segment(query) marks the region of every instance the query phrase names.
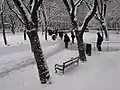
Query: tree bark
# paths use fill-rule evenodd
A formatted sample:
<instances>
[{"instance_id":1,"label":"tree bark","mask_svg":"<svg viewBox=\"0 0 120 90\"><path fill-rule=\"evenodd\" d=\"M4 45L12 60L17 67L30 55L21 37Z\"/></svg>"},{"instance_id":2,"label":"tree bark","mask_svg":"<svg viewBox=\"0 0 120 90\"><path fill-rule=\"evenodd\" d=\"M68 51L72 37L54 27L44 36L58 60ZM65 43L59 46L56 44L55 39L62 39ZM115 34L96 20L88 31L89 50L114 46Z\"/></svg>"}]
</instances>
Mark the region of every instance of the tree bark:
<instances>
[{"instance_id":1,"label":"tree bark","mask_svg":"<svg viewBox=\"0 0 120 90\"><path fill-rule=\"evenodd\" d=\"M84 62L85 60L86 62L86 56L85 51L84 47L85 49L83 41L83 34L78 31L78 27L77 22L73 21L75 22L72 21L73 24L72 24L75 31L75 32L77 43L79 55L80 60Z\"/></svg>"},{"instance_id":2,"label":"tree bark","mask_svg":"<svg viewBox=\"0 0 120 90\"><path fill-rule=\"evenodd\" d=\"M26 40L26 29L25 27L24 34L24 40Z\"/></svg>"},{"instance_id":3,"label":"tree bark","mask_svg":"<svg viewBox=\"0 0 120 90\"><path fill-rule=\"evenodd\" d=\"M28 9L24 4L23 6L23 2L20 0L13 0L14 3L17 9L21 15L20 18L21 16L22 21L23 21L25 26L27 30L27 34L29 38L31 45L31 49L33 53L37 64L37 68L39 73L39 77L42 84L52 83L50 81L50 76L46 61L45 61L41 46L38 35L37 30L38 32L38 18L37 11L39 7L42 3L43 0L31 0L29 1L30 5L30 9Z\"/></svg>"},{"instance_id":4,"label":"tree bark","mask_svg":"<svg viewBox=\"0 0 120 90\"><path fill-rule=\"evenodd\" d=\"M41 23L42 30L42 34L43 36L44 28L43 23Z\"/></svg>"},{"instance_id":5,"label":"tree bark","mask_svg":"<svg viewBox=\"0 0 120 90\"><path fill-rule=\"evenodd\" d=\"M40 80L42 84L46 84L48 81L50 83L49 79L50 81L50 76L46 61L45 61L44 57L40 43L39 38L37 32L37 30L29 30L27 33L27 34L29 38L30 39L32 52L34 53L34 56L36 61L39 74Z\"/></svg>"},{"instance_id":6,"label":"tree bark","mask_svg":"<svg viewBox=\"0 0 120 90\"><path fill-rule=\"evenodd\" d=\"M15 33L15 27L13 22L11 22L12 26L11 27L11 31L14 35Z\"/></svg>"},{"instance_id":7,"label":"tree bark","mask_svg":"<svg viewBox=\"0 0 120 90\"><path fill-rule=\"evenodd\" d=\"M1 19L2 25L3 29L2 27L3 31L3 34L4 44L7 45L7 41L5 32L5 28L3 16L3 11L1 14Z\"/></svg>"},{"instance_id":8,"label":"tree bark","mask_svg":"<svg viewBox=\"0 0 120 90\"><path fill-rule=\"evenodd\" d=\"M106 38L107 40L108 38L107 26L105 24L105 20L100 20L100 23L103 31L104 31ZM103 21L104 21L104 22L103 23Z\"/></svg>"},{"instance_id":9,"label":"tree bark","mask_svg":"<svg viewBox=\"0 0 120 90\"><path fill-rule=\"evenodd\" d=\"M45 14L45 10L43 4L41 4L42 12L44 20L45 28L45 40L47 40L47 31L48 33L47 26L47 19Z\"/></svg>"},{"instance_id":10,"label":"tree bark","mask_svg":"<svg viewBox=\"0 0 120 90\"><path fill-rule=\"evenodd\" d=\"M97 5L98 5L97 0L94 0L94 5L90 12L87 14L85 18L81 27L81 30L78 30L79 28L78 29L79 25L77 24L76 15L77 14L75 14L77 10L75 9L79 6L77 5L75 5L73 0L70 0L70 6L67 0L63 0L63 2L65 5L70 17L73 28L75 31L77 41L79 56L80 60L84 62L85 60L86 62L86 57L85 52L83 40L83 33L84 33L87 26L89 22L92 18L94 15L96 11ZM80 2L79 0L78 2Z\"/></svg>"},{"instance_id":11,"label":"tree bark","mask_svg":"<svg viewBox=\"0 0 120 90\"><path fill-rule=\"evenodd\" d=\"M48 29L47 31L47 26L45 24L45 40L47 40L47 35Z\"/></svg>"}]
</instances>

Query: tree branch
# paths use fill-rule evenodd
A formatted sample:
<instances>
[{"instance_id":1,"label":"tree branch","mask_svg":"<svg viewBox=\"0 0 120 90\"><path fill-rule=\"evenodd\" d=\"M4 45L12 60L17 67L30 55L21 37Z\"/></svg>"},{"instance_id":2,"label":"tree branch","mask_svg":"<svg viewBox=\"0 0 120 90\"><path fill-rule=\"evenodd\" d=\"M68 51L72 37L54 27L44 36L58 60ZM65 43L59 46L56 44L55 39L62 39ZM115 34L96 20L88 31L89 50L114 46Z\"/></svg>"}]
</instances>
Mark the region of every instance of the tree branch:
<instances>
[{"instance_id":1,"label":"tree branch","mask_svg":"<svg viewBox=\"0 0 120 90\"><path fill-rule=\"evenodd\" d=\"M24 21L20 18L19 14L16 13L11 7L8 1L9 0L6 0L7 4L9 8L18 18L21 22L21 23L25 25Z\"/></svg>"},{"instance_id":2,"label":"tree branch","mask_svg":"<svg viewBox=\"0 0 120 90\"><path fill-rule=\"evenodd\" d=\"M75 6L73 0L70 0L70 2L72 9L76 7Z\"/></svg>"},{"instance_id":3,"label":"tree branch","mask_svg":"<svg viewBox=\"0 0 120 90\"><path fill-rule=\"evenodd\" d=\"M92 6L91 4L87 4L89 3L85 0L84 1L90 11ZM97 14L96 12L94 16L98 21L101 21L98 15Z\"/></svg>"},{"instance_id":4,"label":"tree branch","mask_svg":"<svg viewBox=\"0 0 120 90\"><path fill-rule=\"evenodd\" d=\"M24 5L21 5L21 2L23 1L19 0L13 0L15 5L16 5L17 10L18 8L19 13L21 13L21 16L23 20L25 23L26 24L28 24L29 20L28 19L28 15L27 17L26 13L24 9L26 9L22 6Z\"/></svg>"},{"instance_id":5,"label":"tree branch","mask_svg":"<svg viewBox=\"0 0 120 90\"><path fill-rule=\"evenodd\" d=\"M75 6L80 6L83 0L78 0L77 2L76 0Z\"/></svg>"},{"instance_id":6,"label":"tree branch","mask_svg":"<svg viewBox=\"0 0 120 90\"><path fill-rule=\"evenodd\" d=\"M88 12L88 14L85 18L82 25L80 30L82 34L83 33L84 33L85 30L87 25L88 25L89 22L92 18L96 12L96 7L97 9L98 4L97 0L94 0L94 4L92 9Z\"/></svg>"},{"instance_id":7,"label":"tree branch","mask_svg":"<svg viewBox=\"0 0 120 90\"><path fill-rule=\"evenodd\" d=\"M101 7L100 11L101 17L103 14L103 0L100 0Z\"/></svg>"},{"instance_id":8,"label":"tree branch","mask_svg":"<svg viewBox=\"0 0 120 90\"><path fill-rule=\"evenodd\" d=\"M104 6L104 18L106 15L106 11L107 5L105 1Z\"/></svg>"},{"instance_id":9,"label":"tree branch","mask_svg":"<svg viewBox=\"0 0 120 90\"><path fill-rule=\"evenodd\" d=\"M43 0L38 0L37 6L37 10L39 7L41 3L42 5Z\"/></svg>"},{"instance_id":10,"label":"tree branch","mask_svg":"<svg viewBox=\"0 0 120 90\"><path fill-rule=\"evenodd\" d=\"M30 15L31 13L29 9L24 3L23 1L23 4L29 13Z\"/></svg>"},{"instance_id":11,"label":"tree branch","mask_svg":"<svg viewBox=\"0 0 120 90\"><path fill-rule=\"evenodd\" d=\"M71 10L67 0L63 0L63 4L64 3L69 14L70 14L70 10Z\"/></svg>"},{"instance_id":12,"label":"tree branch","mask_svg":"<svg viewBox=\"0 0 120 90\"><path fill-rule=\"evenodd\" d=\"M91 10L92 5L88 4L89 3L85 0L84 1L85 3L90 10Z\"/></svg>"}]
</instances>

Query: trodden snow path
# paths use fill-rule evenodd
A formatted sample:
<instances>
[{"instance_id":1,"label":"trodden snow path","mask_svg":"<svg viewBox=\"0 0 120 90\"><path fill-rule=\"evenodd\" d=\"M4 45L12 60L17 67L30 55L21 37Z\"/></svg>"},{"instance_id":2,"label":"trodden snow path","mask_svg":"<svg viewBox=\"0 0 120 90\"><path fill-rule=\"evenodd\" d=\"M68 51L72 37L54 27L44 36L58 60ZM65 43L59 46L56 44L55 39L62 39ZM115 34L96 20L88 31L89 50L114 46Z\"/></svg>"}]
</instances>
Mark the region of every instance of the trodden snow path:
<instances>
[{"instance_id":1,"label":"trodden snow path","mask_svg":"<svg viewBox=\"0 0 120 90\"><path fill-rule=\"evenodd\" d=\"M87 57L88 59L87 63L80 63L79 66L74 65L69 68L66 70L64 75L59 72L56 74L54 70L54 65L57 63L61 63L61 60L64 61L67 59L68 59L73 56L76 56L77 52L76 51L64 50L50 57L49 58L49 62L47 59L47 61L52 79L52 84L50 85L41 85L39 79L36 67L36 65L31 65L25 68L23 68L18 71L14 71L8 75L0 79L0 86L2 89L3 90L97 90L120 90L120 86L119 85L120 81L119 79L120 71L119 73L120 66L120 62L118 58L120 57L120 51L116 52L100 52L99 54L95 52L93 53L91 57Z\"/></svg>"},{"instance_id":2,"label":"trodden snow path","mask_svg":"<svg viewBox=\"0 0 120 90\"><path fill-rule=\"evenodd\" d=\"M0 50L0 78L6 75L14 70L17 70L28 66L35 63L35 60L33 55L30 49L30 45L28 41L23 42L20 44L18 44L14 46L14 43L16 43L16 41L14 41L13 45L11 46L5 47L1 47ZM64 41L59 40L59 39L55 41L51 40L50 36L48 40L49 41L45 41L43 37L44 36L39 36L41 37L40 39L43 50L43 51L45 58L46 59L51 56L64 49L63 42ZM18 36L21 37L21 34L19 35L15 38L18 38ZM8 37L13 37L11 36L10 36Z\"/></svg>"}]
</instances>

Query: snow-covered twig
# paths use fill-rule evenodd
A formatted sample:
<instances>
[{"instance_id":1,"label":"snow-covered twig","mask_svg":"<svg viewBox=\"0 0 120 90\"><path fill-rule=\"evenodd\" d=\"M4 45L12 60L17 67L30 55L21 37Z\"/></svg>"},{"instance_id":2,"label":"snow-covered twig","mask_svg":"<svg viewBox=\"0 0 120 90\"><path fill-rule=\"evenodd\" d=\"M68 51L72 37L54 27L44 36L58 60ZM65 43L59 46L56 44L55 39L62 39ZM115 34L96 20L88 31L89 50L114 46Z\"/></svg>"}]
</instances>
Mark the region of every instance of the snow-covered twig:
<instances>
[{"instance_id":1,"label":"snow-covered twig","mask_svg":"<svg viewBox=\"0 0 120 90\"><path fill-rule=\"evenodd\" d=\"M3 8L4 0L2 0L0 7L0 11L1 9L0 13L1 15L4 11Z\"/></svg>"},{"instance_id":2,"label":"snow-covered twig","mask_svg":"<svg viewBox=\"0 0 120 90\"><path fill-rule=\"evenodd\" d=\"M87 6L90 11L91 9L92 5L85 0L84 1L84 2ZM98 16L98 12L96 12L94 16L97 20L101 21L100 17Z\"/></svg>"},{"instance_id":3,"label":"snow-covered twig","mask_svg":"<svg viewBox=\"0 0 120 90\"><path fill-rule=\"evenodd\" d=\"M83 0L77 0L75 4L75 6L77 6L81 4Z\"/></svg>"},{"instance_id":4,"label":"snow-covered twig","mask_svg":"<svg viewBox=\"0 0 120 90\"><path fill-rule=\"evenodd\" d=\"M25 17L27 17L28 21L33 21L31 20L31 14L28 9L26 7L22 0L16 0L18 2L18 5L20 8L24 12ZM14 0L15 1L15 0ZM33 1L34 1L34 0Z\"/></svg>"},{"instance_id":5,"label":"snow-covered twig","mask_svg":"<svg viewBox=\"0 0 120 90\"><path fill-rule=\"evenodd\" d=\"M70 14L71 9L69 5L67 0L63 0L64 3L69 14Z\"/></svg>"},{"instance_id":6,"label":"snow-covered twig","mask_svg":"<svg viewBox=\"0 0 120 90\"><path fill-rule=\"evenodd\" d=\"M21 22L21 23L25 25L24 21L21 19L21 15L20 14L15 12L11 7L8 1L9 0L6 0L7 4L10 9L18 18Z\"/></svg>"},{"instance_id":7,"label":"snow-covered twig","mask_svg":"<svg viewBox=\"0 0 120 90\"><path fill-rule=\"evenodd\" d=\"M87 25L92 18L96 12L96 7L97 9L98 4L97 0L94 0L94 4L92 8L88 13L85 18L82 25L79 29L80 32L81 30L81 33L84 33L85 30Z\"/></svg>"}]
</instances>

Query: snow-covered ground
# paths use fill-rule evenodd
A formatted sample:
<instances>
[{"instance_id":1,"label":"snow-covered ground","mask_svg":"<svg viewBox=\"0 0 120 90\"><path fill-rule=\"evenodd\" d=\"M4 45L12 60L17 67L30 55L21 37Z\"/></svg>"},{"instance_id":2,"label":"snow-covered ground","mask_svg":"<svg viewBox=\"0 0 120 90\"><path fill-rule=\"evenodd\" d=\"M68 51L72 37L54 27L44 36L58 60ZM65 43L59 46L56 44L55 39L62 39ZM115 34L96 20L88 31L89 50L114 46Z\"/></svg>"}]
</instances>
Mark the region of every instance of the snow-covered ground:
<instances>
[{"instance_id":1,"label":"snow-covered ground","mask_svg":"<svg viewBox=\"0 0 120 90\"><path fill-rule=\"evenodd\" d=\"M61 72L55 73L54 66L55 64L59 64L69 59L78 55L76 44L72 45L74 44L69 43L69 49L64 49L64 42L58 38L56 41L53 41L50 36L48 40L49 41L45 41L43 36L39 33L40 38L41 46L42 44L44 54L49 67L50 72L52 79L52 84L48 85L41 85L39 79L35 62L31 51L30 50L29 40L25 41L23 39L23 34L18 32L15 36L11 35L12 34L7 35L10 46L4 46L2 39L1 40L2 36L0 36L0 90L120 90L120 84L119 86L120 80L119 81L120 71L119 73L120 65L120 60L119 62L120 54L120 43L114 44L110 44L110 50L106 52L106 45L103 45L103 52L92 51L92 56L87 56L87 62L85 63L79 62L79 66L73 65L71 67L66 70L64 76ZM84 36L84 41L88 43L90 43L96 41L96 34L87 32ZM120 35L118 34L110 34L110 41L120 41Z\"/></svg>"}]
</instances>

